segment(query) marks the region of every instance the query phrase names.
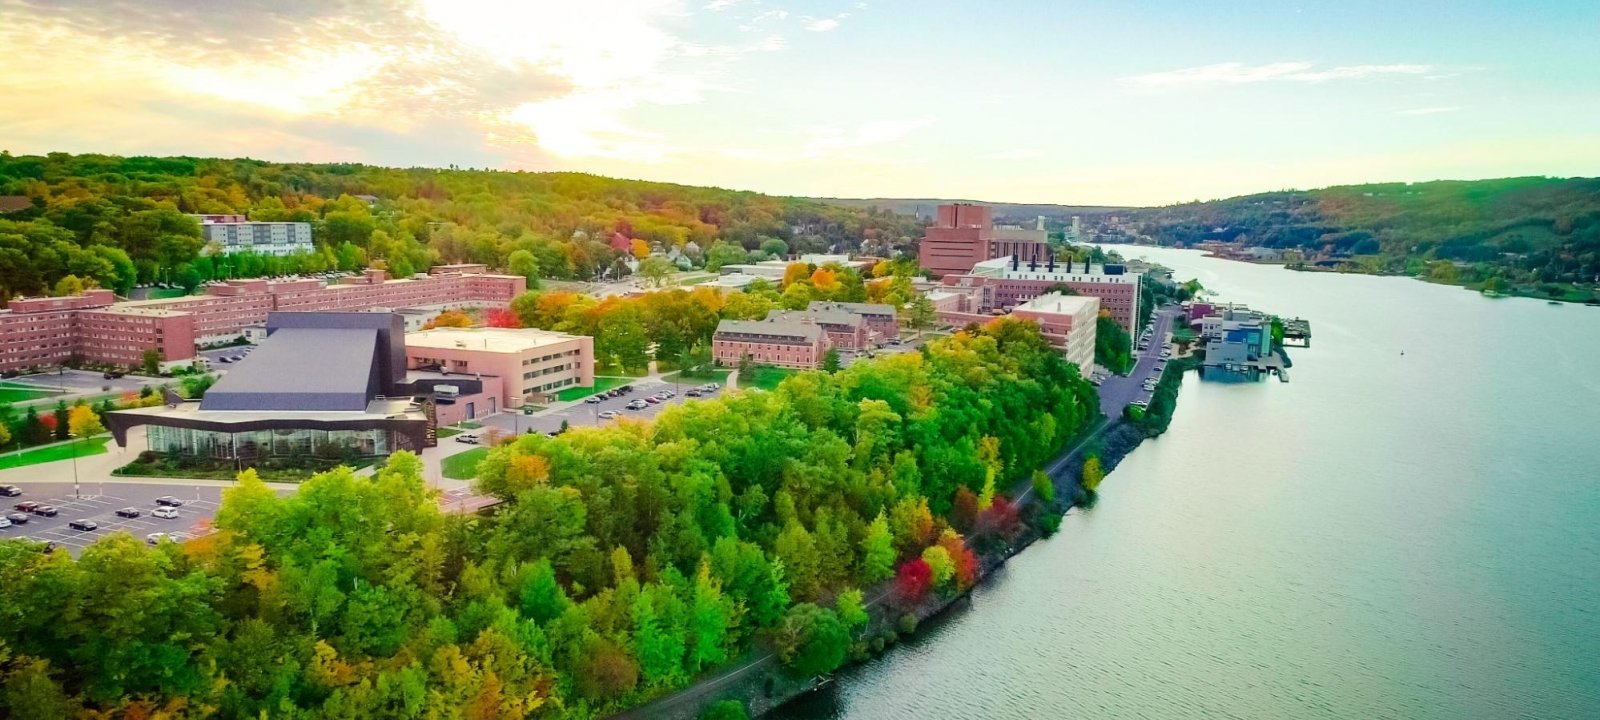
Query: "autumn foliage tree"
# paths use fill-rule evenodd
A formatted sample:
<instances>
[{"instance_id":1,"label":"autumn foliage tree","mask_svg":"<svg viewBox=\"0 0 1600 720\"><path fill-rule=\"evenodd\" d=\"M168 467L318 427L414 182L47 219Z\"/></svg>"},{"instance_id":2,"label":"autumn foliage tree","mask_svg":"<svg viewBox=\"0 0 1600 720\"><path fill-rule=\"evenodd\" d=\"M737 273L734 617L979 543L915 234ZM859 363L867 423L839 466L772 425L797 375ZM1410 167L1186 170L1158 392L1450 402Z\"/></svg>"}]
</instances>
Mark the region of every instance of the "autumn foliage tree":
<instances>
[{"instance_id":1,"label":"autumn foliage tree","mask_svg":"<svg viewBox=\"0 0 1600 720\"><path fill-rule=\"evenodd\" d=\"M902 607L912 607L922 602L933 585L933 571L928 562L922 558L918 557L901 564L896 573L895 586L896 598Z\"/></svg>"},{"instance_id":2,"label":"autumn foliage tree","mask_svg":"<svg viewBox=\"0 0 1600 720\"><path fill-rule=\"evenodd\" d=\"M422 329L447 328L471 328L474 324L472 317L464 312L457 310L446 310L424 324Z\"/></svg>"}]
</instances>

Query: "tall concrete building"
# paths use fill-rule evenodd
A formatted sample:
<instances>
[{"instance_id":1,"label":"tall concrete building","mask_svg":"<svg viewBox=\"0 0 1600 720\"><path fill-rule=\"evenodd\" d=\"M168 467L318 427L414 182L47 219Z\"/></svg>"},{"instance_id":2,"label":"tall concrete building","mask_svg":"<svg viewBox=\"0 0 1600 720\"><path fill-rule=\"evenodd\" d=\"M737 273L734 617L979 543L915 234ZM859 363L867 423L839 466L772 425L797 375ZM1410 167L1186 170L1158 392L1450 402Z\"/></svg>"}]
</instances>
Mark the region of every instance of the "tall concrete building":
<instances>
[{"instance_id":1,"label":"tall concrete building","mask_svg":"<svg viewBox=\"0 0 1600 720\"><path fill-rule=\"evenodd\" d=\"M1011 317L1034 321L1046 339L1062 350L1068 361L1077 365L1081 374L1087 377L1093 369L1096 328L1100 307L1098 298L1052 292L1034 298L1013 308Z\"/></svg>"},{"instance_id":2,"label":"tall concrete building","mask_svg":"<svg viewBox=\"0 0 1600 720\"><path fill-rule=\"evenodd\" d=\"M958 294L957 304L962 314L988 315L1009 310L1036 297L1053 291L1059 286L1068 287L1080 295L1098 298L1102 309L1131 335L1137 335L1137 323L1141 310L1139 303L1141 274L1127 272L1123 266L1114 264L1093 265L1089 263L1058 262L1047 252L1044 258L1003 257L978 263L968 273L947 275L942 279L943 289Z\"/></svg>"}]
</instances>

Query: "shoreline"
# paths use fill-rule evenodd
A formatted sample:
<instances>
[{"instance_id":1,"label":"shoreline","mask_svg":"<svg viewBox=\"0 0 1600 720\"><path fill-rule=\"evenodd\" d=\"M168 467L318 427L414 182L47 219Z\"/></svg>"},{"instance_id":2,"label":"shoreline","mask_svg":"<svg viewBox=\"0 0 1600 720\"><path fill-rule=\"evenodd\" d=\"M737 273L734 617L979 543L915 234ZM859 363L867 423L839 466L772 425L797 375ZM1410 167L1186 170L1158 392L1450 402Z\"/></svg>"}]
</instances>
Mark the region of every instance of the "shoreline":
<instances>
[{"instance_id":1,"label":"shoreline","mask_svg":"<svg viewBox=\"0 0 1600 720\"><path fill-rule=\"evenodd\" d=\"M978 575L971 586L945 598L932 593L923 603L905 610L892 606L893 578L871 589L868 605L870 619L860 636L870 650L863 656L853 657L826 677L796 678L776 662L776 654L758 644L745 654L743 663L726 666L694 684L608 717L612 720L632 720L636 718L670 718L674 720L694 720L711 704L734 699L743 705L751 718L759 718L832 683L839 672L891 651L895 644L917 635L927 621L937 619L958 604L970 601L971 592L986 583L1008 560L1047 536L1039 527L1038 517L1042 513L1070 514L1075 508L1093 508L1093 494L1082 491L1080 480L1083 465L1091 455L1098 458L1103 472L1109 476L1122 460L1146 440L1154 438L1129 421L1119 418L1105 418L1088 433L1070 441L1065 450L1042 468L1052 479L1058 501L1045 505L1039 502L1025 479L1010 487L1022 522L1015 537L978 553ZM915 628L903 633L899 626L903 616L915 617Z\"/></svg>"}]
</instances>

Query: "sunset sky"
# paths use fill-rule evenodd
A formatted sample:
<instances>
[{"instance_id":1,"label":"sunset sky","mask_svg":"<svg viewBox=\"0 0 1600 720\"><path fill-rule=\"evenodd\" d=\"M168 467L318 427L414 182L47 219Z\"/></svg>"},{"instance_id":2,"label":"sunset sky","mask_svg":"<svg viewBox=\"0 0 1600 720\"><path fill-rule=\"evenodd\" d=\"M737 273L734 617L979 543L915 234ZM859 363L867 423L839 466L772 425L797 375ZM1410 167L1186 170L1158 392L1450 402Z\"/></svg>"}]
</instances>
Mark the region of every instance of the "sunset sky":
<instances>
[{"instance_id":1,"label":"sunset sky","mask_svg":"<svg viewBox=\"0 0 1600 720\"><path fill-rule=\"evenodd\" d=\"M942 197L1084 204L1158 204L1267 190L1371 181L1600 174L1600 5L1592 0L1415 2L1158 1L1154 2L785 2L781 0L533 0L257 0L205 3L188 0L0 0L0 147L18 154L54 151L252 157L274 160L561 170L814 196Z\"/></svg>"}]
</instances>

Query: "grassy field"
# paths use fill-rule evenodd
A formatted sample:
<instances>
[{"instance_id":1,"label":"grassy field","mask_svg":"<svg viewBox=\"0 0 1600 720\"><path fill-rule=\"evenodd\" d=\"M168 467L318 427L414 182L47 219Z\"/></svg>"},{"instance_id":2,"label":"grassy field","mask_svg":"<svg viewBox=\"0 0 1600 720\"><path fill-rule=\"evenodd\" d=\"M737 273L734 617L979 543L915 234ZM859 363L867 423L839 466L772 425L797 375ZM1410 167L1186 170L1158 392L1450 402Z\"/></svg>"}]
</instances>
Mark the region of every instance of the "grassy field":
<instances>
[{"instance_id":1,"label":"grassy field","mask_svg":"<svg viewBox=\"0 0 1600 720\"><path fill-rule=\"evenodd\" d=\"M754 378L747 382L741 377L740 387L754 387L769 390L775 389L783 380L799 372L798 370L765 366L755 367L753 372Z\"/></svg>"},{"instance_id":2,"label":"grassy field","mask_svg":"<svg viewBox=\"0 0 1600 720\"><path fill-rule=\"evenodd\" d=\"M726 384L726 380L732 371L725 369L704 371L685 376L677 372L670 373L662 376L662 381L670 383L697 384L707 382L717 382L721 384Z\"/></svg>"},{"instance_id":3,"label":"grassy field","mask_svg":"<svg viewBox=\"0 0 1600 720\"><path fill-rule=\"evenodd\" d=\"M61 391L50 389L41 388L34 386L15 383L0 383L0 402L15 403L58 395Z\"/></svg>"},{"instance_id":4,"label":"grassy field","mask_svg":"<svg viewBox=\"0 0 1600 720\"><path fill-rule=\"evenodd\" d=\"M149 288L145 299L167 299L181 297L186 294L183 288L157 288L153 287Z\"/></svg>"},{"instance_id":5,"label":"grassy field","mask_svg":"<svg viewBox=\"0 0 1600 720\"><path fill-rule=\"evenodd\" d=\"M5 469L68 459L74 456L73 445L58 445L27 450L20 453L10 453L0 456L0 469ZM108 436L91 438L77 442L76 456L84 457L107 452L105 445L112 439Z\"/></svg>"},{"instance_id":6,"label":"grassy field","mask_svg":"<svg viewBox=\"0 0 1600 720\"><path fill-rule=\"evenodd\" d=\"M460 480L474 479L477 464L485 458L490 450L486 447L478 447L444 458L441 464L441 472L445 477Z\"/></svg>"},{"instance_id":7,"label":"grassy field","mask_svg":"<svg viewBox=\"0 0 1600 720\"><path fill-rule=\"evenodd\" d=\"M607 376L596 376L594 387L586 387L568 388L557 393L558 400L565 402L579 400L589 396L630 382L634 378Z\"/></svg>"},{"instance_id":8,"label":"grassy field","mask_svg":"<svg viewBox=\"0 0 1600 720\"><path fill-rule=\"evenodd\" d=\"M446 438L461 433L463 430L459 428L450 427L439 427L436 431L436 437L441 438Z\"/></svg>"}]
</instances>

